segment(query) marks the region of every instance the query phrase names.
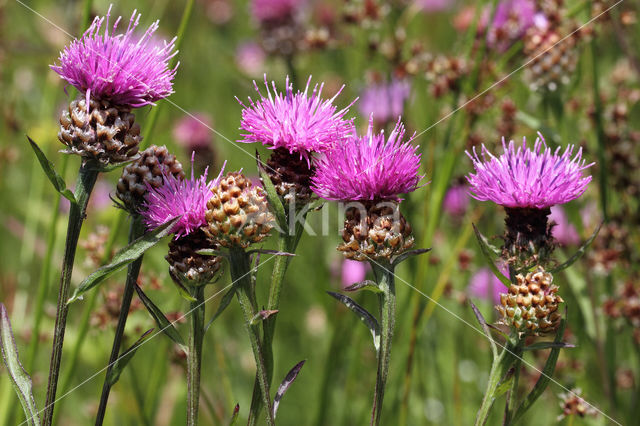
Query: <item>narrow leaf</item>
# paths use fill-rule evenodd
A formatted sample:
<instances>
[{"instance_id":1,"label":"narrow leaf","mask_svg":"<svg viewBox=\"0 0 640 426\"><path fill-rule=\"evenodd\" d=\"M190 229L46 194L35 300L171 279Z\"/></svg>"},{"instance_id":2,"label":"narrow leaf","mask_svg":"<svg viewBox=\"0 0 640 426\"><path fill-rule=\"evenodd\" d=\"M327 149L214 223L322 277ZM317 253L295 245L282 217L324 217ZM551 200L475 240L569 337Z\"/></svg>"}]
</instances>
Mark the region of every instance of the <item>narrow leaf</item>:
<instances>
[{"instance_id":1,"label":"narrow leaf","mask_svg":"<svg viewBox=\"0 0 640 426\"><path fill-rule=\"evenodd\" d=\"M223 296L217 310L213 316L206 325L204 329L205 333L213 323L219 316L229 305L233 299L235 295L237 288L234 284L231 289L226 293Z\"/></svg>"},{"instance_id":2,"label":"narrow leaf","mask_svg":"<svg viewBox=\"0 0 640 426\"><path fill-rule=\"evenodd\" d=\"M124 369L129 362L133 357L140 346L150 337L153 330L153 328L148 330L129 348L121 355L118 358L113 364L106 379L110 386L112 386L118 381L121 374Z\"/></svg>"},{"instance_id":3,"label":"narrow leaf","mask_svg":"<svg viewBox=\"0 0 640 426\"><path fill-rule=\"evenodd\" d=\"M147 233L134 241L114 255L111 263L100 268L89 275L75 290L73 294L67 303L71 303L76 300L86 292L94 287L111 275L124 267L139 257L146 251L154 246L166 236L170 234L175 224L181 219L178 217Z\"/></svg>"},{"instance_id":4,"label":"narrow leaf","mask_svg":"<svg viewBox=\"0 0 640 426\"><path fill-rule=\"evenodd\" d=\"M278 389L274 398L273 407L273 417L275 420L280 401L285 393L289 388L297 377L306 360L302 360L291 369L287 374L285 378L280 385Z\"/></svg>"},{"instance_id":5,"label":"narrow leaf","mask_svg":"<svg viewBox=\"0 0 640 426\"><path fill-rule=\"evenodd\" d=\"M95 170L96 170L103 173L107 173L125 166L130 163L134 161L139 157L137 156L133 158L131 158L128 160L111 164L104 165L99 163L95 163L89 168Z\"/></svg>"},{"instance_id":6,"label":"narrow leaf","mask_svg":"<svg viewBox=\"0 0 640 426\"><path fill-rule=\"evenodd\" d=\"M490 343L491 349L494 359L498 357L498 350L495 342L492 336L490 331L490 327L487 323L485 319L474 303L470 299L469 302L476 317L478 322L481 326L485 335Z\"/></svg>"},{"instance_id":7,"label":"narrow leaf","mask_svg":"<svg viewBox=\"0 0 640 426\"><path fill-rule=\"evenodd\" d=\"M524 351L538 350L542 350L556 348L575 348L575 345L564 342L557 342L540 342L532 344L523 348Z\"/></svg>"},{"instance_id":8,"label":"narrow leaf","mask_svg":"<svg viewBox=\"0 0 640 426\"><path fill-rule=\"evenodd\" d=\"M184 285L181 281L180 277L176 274L175 274L171 268L169 268L169 274L181 297L182 297L189 302L193 302L197 300L191 295L189 291Z\"/></svg>"},{"instance_id":9,"label":"narrow leaf","mask_svg":"<svg viewBox=\"0 0 640 426\"><path fill-rule=\"evenodd\" d=\"M262 321L266 320L266 319L275 314L278 313L278 310L262 310L257 313L253 317L250 322L251 325L255 325Z\"/></svg>"},{"instance_id":10,"label":"narrow leaf","mask_svg":"<svg viewBox=\"0 0 640 426\"><path fill-rule=\"evenodd\" d=\"M247 252L247 254L251 255L255 253L260 254L268 254L276 256L294 257L296 256L295 254L281 251L269 249L255 249Z\"/></svg>"},{"instance_id":11,"label":"narrow leaf","mask_svg":"<svg viewBox=\"0 0 640 426\"><path fill-rule=\"evenodd\" d=\"M494 394L494 398L496 399L505 394L511 387L514 379L515 367L511 367L504 378L497 388Z\"/></svg>"},{"instance_id":12,"label":"narrow leaf","mask_svg":"<svg viewBox=\"0 0 640 426\"><path fill-rule=\"evenodd\" d=\"M258 152L256 152L256 158L258 167L258 171L261 178L263 186L265 190L269 204L271 207L276 218L276 220L281 230L286 233L288 228L284 206L268 174L265 169Z\"/></svg>"},{"instance_id":13,"label":"narrow leaf","mask_svg":"<svg viewBox=\"0 0 640 426\"><path fill-rule=\"evenodd\" d=\"M238 403L237 403L234 408L232 415L232 416L229 422L229 426L233 426L237 421L238 419L239 411L240 407Z\"/></svg>"},{"instance_id":14,"label":"narrow leaf","mask_svg":"<svg viewBox=\"0 0 640 426\"><path fill-rule=\"evenodd\" d=\"M591 244L594 240L599 232L604 222L601 222L590 237L585 242L569 259L560 265L548 271L553 274L563 270L567 268L577 261L586 251Z\"/></svg>"},{"instance_id":15,"label":"narrow leaf","mask_svg":"<svg viewBox=\"0 0 640 426\"><path fill-rule=\"evenodd\" d=\"M381 293L382 291L376 282L369 280L364 280L364 281L352 284L344 288L345 291L353 292L361 289L371 291L375 293Z\"/></svg>"},{"instance_id":16,"label":"narrow leaf","mask_svg":"<svg viewBox=\"0 0 640 426\"><path fill-rule=\"evenodd\" d=\"M135 289L140 299L158 326L160 331L162 332L174 342L180 345L185 345L184 339L175 327L166 317L163 313L146 295L138 285L135 285Z\"/></svg>"},{"instance_id":17,"label":"narrow leaf","mask_svg":"<svg viewBox=\"0 0 640 426\"><path fill-rule=\"evenodd\" d=\"M482 252L490 268L494 274L504 285L508 287L511 285L511 281L498 269L490 253L493 251L487 239L479 231L474 224L472 224L474 231L480 246Z\"/></svg>"},{"instance_id":18,"label":"narrow leaf","mask_svg":"<svg viewBox=\"0 0 640 426\"><path fill-rule=\"evenodd\" d=\"M431 251L431 248L427 248L425 249L417 249L406 251L398 256L394 258L393 262L392 262L395 267L405 260L411 257L423 254L428 252Z\"/></svg>"},{"instance_id":19,"label":"narrow leaf","mask_svg":"<svg viewBox=\"0 0 640 426\"><path fill-rule=\"evenodd\" d=\"M43 152L35 142L27 135L27 138L43 170L50 181L58 192L72 203L76 203L77 202L73 193L66 186L64 179L55 171L53 163L49 161Z\"/></svg>"},{"instance_id":20,"label":"narrow leaf","mask_svg":"<svg viewBox=\"0 0 640 426\"><path fill-rule=\"evenodd\" d=\"M512 419L514 424L535 402L542 394L548 385L554 372L559 355L561 346L557 346L552 348L546 362L543 370L539 378L531 392L527 396L525 400L519 406ZM563 337L566 324L566 319L567 313L565 308L565 318L561 320L561 322L556 334L554 341L557 344L561 343Z\"/></svg>"},{"instance_id":21,"label":"narrow leaf","mask_svg":"<svg viewBox=\"0 0 640 426\"><path fill-rule=\"evenodd\" d=\"M338 293L328 291L327 293L338 300L355 313L367 326L372 334L374 346L377 352L379 350L380 342L380 328L378 322L374 316L348 296Z\"/></svg>"},{"instance_id":22,"label":"narrow leaf","mask_svg":"<svg viewBox=\"0 0 640 426\"><path fill-rule=\"evenodd\" d=\"M211 256L228 257L227 253L224 252L219 250L211 249L203 249L196 251L196 253L205 256Z\"/></svg>"},{"instance_id":23,"label":"narrow leaf","mask_svg":"<svg viewBox=\"0 0 640 426\"><path fill-rule=\"evenodd\" d=\"M24 411L28 424L35 426L40 424L39 412L36 406L32 391L32 382L30 377L24 369L19 359L18 351L13 334L9 318L4 304L0 303L0 349L4 363L7 369L13 386L17 394ZM3 398L9 397L4 395Z\"/></svg>"}]
</instances>

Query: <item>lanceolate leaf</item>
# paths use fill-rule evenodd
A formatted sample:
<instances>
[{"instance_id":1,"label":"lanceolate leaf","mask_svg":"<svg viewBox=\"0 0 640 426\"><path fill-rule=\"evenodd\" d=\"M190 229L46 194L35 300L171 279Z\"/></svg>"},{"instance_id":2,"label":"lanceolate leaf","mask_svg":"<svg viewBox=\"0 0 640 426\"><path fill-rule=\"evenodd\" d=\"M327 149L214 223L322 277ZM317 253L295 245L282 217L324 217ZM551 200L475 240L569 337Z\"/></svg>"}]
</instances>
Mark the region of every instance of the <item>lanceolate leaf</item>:
<instances>
[{"instance_id":1,"label":"lanceolate leaf","mask_svg":"<svg viewBox=\"0 0 640 426\"><path fill-rule=\"evenodd\" d=\"M586 242L566 261L560 265L554 268L549 271L551 273L556 273L565 269L572 265L575 262L583 255L594 240L599 232L604 222L601 222Z\"/></svg>"},{"instance_id":2,"label":"lanceolate leaf","mask_svg":"<svg viewBox=\"0 0 640 426\"><path fill-rule=\"evenodd\" d=\"M477 319L482 328L485 335L489 341L494 359L498 357L498 352L496 344L491 334L489 326L483 316L473 302L469 301L473 311Z\"/></svg>"},{"instance_id":3,"label":"lanceolate leaf","mask_svg":"<svg viewBox=\"0 0 640 426\"><path fill-rule=\"evenodd\" d=\"M344 290L349 292L356 291L361 289L371 291L375 293L381 293L382 291L376 282L369 280L364 281L352 284L344 288Z\"/></svg>"},{"instance_id":4,"label":"lanceolate leaf","mask_svg":"<svg viewBox=\"0 0 640 426\"><path fill-rule=\"evenodd\" d=\"M32 381L20 362L17 347L14 339L10 322L5 306L0 302L0 350L12 383L22 405L28 424L35 426L40 424L39 412L36 406L32 391ZM4 394L3 399L9 396Z\"/></svg>"},{"instance_id":5,"label":"lanceolate leaf","mask_svg":"<svg viewBox=\"0 0 640 426\"><path fill-rule=\"evenodd\" d=\"M223 296L217 310L213 316L206 325L204 329L205 333L213 323L225 309L226 309L233 299L235 295L237 288L234 284L231 289L226 293Z\"/></svg>"},{"instance_id":6,"label":"lanceolate leaf","mask_svg":"<svg viewBox=\"0 0 640 426\"><path fill-rule=\"evenodd\" d=\"M146 251L157 244L166 236L170 234L173 227L181 217L178 217L145 234L115 254L111 263L96 270L87 277L74 292L70 299L66 303L70 303L76 300L86 292L94 287L104 280L113 273L121 269L139 257Z\"/></svg>"},{"instance_id":7,"label":"lanceolate leaf","mask_svg":"<svg viewBox=\"0 0 640 426\"><path fill-rule=\"evenodd\" d=\"M411 257L423 254L428 252L431 251L431 247L426 249L416 249L407 251L403 253L396 257L393 261L393 265L396 266L398 265L405 260Z\"/></svg>"},{"instance_id":8,"label":"lanceolate leaf","mask_svg":"<svg viewBox=\"0 0 640 426\"><path fill-rule=\"evenodd\" d=\"M490 268L495 275L504 285L508 287L511 285L511 281L498 269L491 255L491 253L493 250L487 240L479 231L474 224L472 224L474 231L480 246L482 252Z\"/></svg>"},{"instance_id":9,"label":"lanceolate leaf","mask_svg":"<svg viewBox=\"0 0 640 426\"><path fill-rule=\"evenodd\" d=\"M538 350L542 350L554 348L574 348L575 345L564 342L552 342L538 342L530 345L523 348L524 351Z\"/></svg>"},{"instance_id":10,"label":"lanceolate leaf","mask_svg":"<svg viewBox=\"0 0 640 426\"><path fill-rule=\"evenodd\" d=\"M106 379L110 386L112 386L118 381L121 374L124 369L129 362L133 357L138 349L146 339L150 337L153 329L149 329L129 348L115 361Z\"/></svg>"},{"instance_id":11,"label":"lanceolate leaf","mask_svg":"<svg viewBox=\"0 0 640 426\"><path fill-rule=\"evenodd\" d=\"M146 295L138 285L135 285L135 289L140 299L147 309L150 314L153 318L161 331L174 342L181 345L185 345L184 340L178 331L170 321L166 317L163 313Z\"/></svg>"},{"instance_id":12,"label":"lanceolate leaf","mask_svg":"<svg viewBox=\"0 0 640 426\"><path fill-rule=\"evenodd\" d=\"M327 293L338 300L355 313L365 324L370 329L373 339L374 346L377 352L380 345L380 328L378 322L374 316L348 296L329 291Z\"/></svg>"},{"instance_id":13,"label":"lanceolate leaf","mask_svg":"<svg viewBox=\"0 0 640 426\"><path fill-rule=\"evenodd\" d=\"M47 159L45 155L35 142L31 138L27 136L27 138L43 170L50 181L58 192L72 203L76 203L77 202L73 193L66 186L64 179L55 171L53 163Z\"/></svg>"},{"instance_id":14,"label":"lanceolate leaf","mask_svg":"<svg viewBox=\"0 0 640 426\"><path fill-rule=\"evenodd\" d=\"M303 360L294 366L287 374L285 378L280 385L278 389L274 398L273 407L273 417L275 420L280 401L286 392L294 381L298 375L306 360Z\"/></svg>"},{"instance_id":15,"label":"lanceolate leaf","mask_svg":"<svg viewBox=\"0 0 640 426\"><path fill-rule=\"evenodd\" d=\"M268 202L272 209L282 233L288 233L288 226L284 207L280 198L272 182L270 177L266 171L257 151L256 154L256 158L258 166L258 171L262 180L263 186L267 195Z\"/></svg>"}]
</instances>

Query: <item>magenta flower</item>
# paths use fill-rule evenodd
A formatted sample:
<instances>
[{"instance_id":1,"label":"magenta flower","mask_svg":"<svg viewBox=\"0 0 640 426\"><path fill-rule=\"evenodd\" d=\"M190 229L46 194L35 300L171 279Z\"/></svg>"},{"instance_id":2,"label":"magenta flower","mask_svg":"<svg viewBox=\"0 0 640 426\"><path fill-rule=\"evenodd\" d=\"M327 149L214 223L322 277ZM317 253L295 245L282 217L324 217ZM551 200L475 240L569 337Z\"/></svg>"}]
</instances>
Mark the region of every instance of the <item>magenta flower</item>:
<instances>
[{"instance_id":1,"label":"magenta flower","mask_svg":"<svg viewBox=\"0 0 640 426\"><path fill-rule=\"evenodd\" d=\"M373 134L373 120L371 117L367 134L362 137L355 135L316 160L316 172L312 179L311 189L319 196L328 200L399 200L398 194L411 192L415 190L421 177L418 173L420 162L420 154L416 154L417 146L411 145L412 138L403 143L405 130L400 120L386 139L383 131L378 134Z\"/></svg>"},{"instance_id":2,"label":"magenta flower","mask_svg":"<svg viewBox=\"0 0 640 426\"><path fill-rule=\"evenodd\" d=\"M311 79L309 78L304 92L293 93L293 87L289 82L289 78L286 79L286 92L278 93L275 87L275 82L272 82L274 94L270 91L265 74L265 85L267 89L267 97L263 96L254 80L254 85L260 96L259 100L255 102L249 97L250 105L246 106L238 100L243 107L241 129L247 132L239 142L250 143L261 143L271 149L284 148L291 153L297 152L309 162L311 152L325 152L345 140L352 131L353 125L352 120L347 120L343 118L351 104L337 112L333 102L342 90L338 91L334 97L328 100L321 100L321 95L323 84L314 86L312 94L308 97L308 91Z\"/></svg>"},{"instance_id":3,"label":"magenta flower","mask_svg":"<svg viewBox=\"0 0 640 426\"><path fill-rule=\"evenodd\" d=\"M251 12L256 21L261 22L279 20L283 20L296 14L300 9L303 3L303 0L251 0Z\"/></svg>"},{"instance_id":4,"label":"magenta flower","mask_svg":"<svg viewBox=\"0 0 640 426\"><path fill-rule=\"evenodd\" d=\"M443 210L448 214L454 216L462 216L465 214L468 207L469 201L468 187L465 185L455 185L450 188L445 195L443 202Z\"/></svg>"},{"instance_id":5,"label":"magenta flower","mask_svg":"<svg viewBox=\"0 0 640 426\"><path fill-rule=\"evenodd\" d=\"M191 178L182 180L178 179L172 174L164 174L161 187L155 188L147 184L147 192L140 213L148 229L154 229L170 220L182 216L175 226L172 232L176 234L176 239L182 236L187 235L197 230L206 223L205 215L207 201L212 197L212 188L217 185L222 175L226 162L217 178L207 183L207 170L198 179L194 178L193 169L193 155Z\"/></svg>"},{"instance_id":6,"label":"magenta flower","mask_svg":"<svg viewBox=\"0 0 640 426\"><path fill-rule=\"evenodd\" d=\"M487 35L487 41L489 45L496 48L501 51L506 50L511 44L522 36L528 28L534 25L536 14L536 6L534 0L503 0L497 5L492 24L489 27Z\"/></svg>"},{"instance_id":7,"label":"magenta flower","mask_svg":"<svg viewBox=\"0 0 640 426\"><path fill-rule=\"evenodd\" d=\"M368 264L367 262L363 262L347 259L343 259L341 267L341 279L343 288L347 287L353 284L361 282L365 279L367 270Z\"/></svg>"},{"instance_id":8,"label":"magenta flower","mask_svg":"<svg viewBox=\"0 0 640 426\"><path fill-rule=\"evenodd\" d=\"M204 113L193 113L195 114L186 115L179 120L174 127L172 134L177 143L191 151L203 148L209 147L212 142L212 121L209 115Z\"/></svg>"},{"instance_id":9,"label":"magenta flower","mask_svg":"<svg viewBox=\"0 0 640 426\"><path fill-rule=\"evenodd\" d=\"M384 123L395 119L403 114L404 104L410 95L410 83L406 80L393 80L388 83L372 84L364 90L360 98L359 109L362 115L367 116L373 115L378 122Z\"/></svg>"},{"instance_id":10,"label":"magenta flower","mask_svg":"<svg viewBox=\"0 0 640 426\"><path fill-rule=\"evenodd\" d=\"M513 208L529 208L544 209L554 205L568 202L582 195L591 180L591 176L584 176L583 171L595 163L587 164L582 158L582 149L572 158L574 146L570 144L560 156L560 146L554 151L546 146L542 136L539 132L533 150L526 147L526 141L524 137L522 146L516 149L515 141L510 141L507 147L504 138L502 143L504 152L500 157L494 157L483 144L480 159L474 147L473 154L466 152L472 161L476 172L466 176L471 186L471 195L479 201L490 201L503 206Z\"/></svg>"},{"instance_id":11,"label":"magenta flower","mask_svg":"<svg viewBox=\"0 0 640 426\"><path fill-rule=\"evenodd\" d=\"M121 18L117 19L110 34L109 29L110 7L106 17L96 17L91 25L80 39L76 39L61 52L59 59L60 65L52 65L51 69L89 98L108 101L116 105L139 107L150 104L173 93L172 83L177 67L169 70L169 60L178 52L174 50L175 38L169 42L154 40L153 33L158 29L158 21L154 22L141 37L133 32L138 25L141 14L133 13L125 34L114 34ZM103 35L99 34L104 22L105 30Z\"/></svg>"},{"instance_id":12,"label":"magenta flower","mask_svg":"<svg viewBox=\"0 0 640 426\"><path fill-rule=\"evenodd\" d=\"M508 289L493 273L489 268L483 267L476 272L471 278L468 288L468 291L471 296L486 300L492 301L494 303L500 303L500 293L506 293ZM503 274L508 274L508 272L501 267Z\"/></svg>"},{"instance_id":13,"label":"magenta flower","mask_svg":"<svg viewBox=\"0 0 640 426\"><path fill-rule=\"evenodd\" d=\"M580 238L574 225L570 223L564 210L561 206L553 206L551 209L551 213L549 216L549 220L555 224L552 229L552 235L561 245L566 246L576 245L580 243Z\"/></svg>"},{"instance_id":14,"label":"magenta flower","mask_svg":"<svg viewBox=\"0 0 640 426\"><path fill-rule=\"evenodd\" d=\"M251 76L256 76L261 74L264 70L264 64L266 57L265 53L258 43L254 42L245 42L237 47L235 54L235 60L236 64L241 71Z\"/></svg>"}]
</instances>

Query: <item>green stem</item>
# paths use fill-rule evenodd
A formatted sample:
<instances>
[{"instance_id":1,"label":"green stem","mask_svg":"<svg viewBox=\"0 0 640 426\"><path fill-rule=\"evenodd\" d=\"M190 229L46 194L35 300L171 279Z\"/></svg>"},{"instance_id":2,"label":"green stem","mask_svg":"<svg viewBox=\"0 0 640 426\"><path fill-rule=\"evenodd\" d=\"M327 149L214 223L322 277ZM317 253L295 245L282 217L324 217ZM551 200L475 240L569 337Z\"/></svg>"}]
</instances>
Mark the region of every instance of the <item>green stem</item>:
<instances>
[{"instance_id":1,"label":"green stem","mask_svg":"<svg viewBox=\"0 0 640 426\"><path fill-rule=\"evenodd\" d=\"M272 406L270 396L268 375L264 357L264 350L258 334L257 325L252 324L256 315L258 312L254 289L251 282L251 271L249 255L241 248L235 247L230 249L230 271L233 283L239 288L236 293L243 312L245 327L249 335L250 341L254 355L263 403L267 408L267 424L271 426L275 424L272 412ZM259 414L259 406L252 406L249 416L249 425L254 423Z\"/></svg>"},{"instance_id":2,"label":"green stem","mask_svg":"<svg viewBox=\"0 0 640 426\"><path fill-rule=\"evenodd\" d=\"M65 249L57 305L53 344L47 388L47 393L42 424L48 426L52 424L56 393L59 374L68 308L67 301L69 297L70 286L74 260L80 232L86 213L86 208L99 172L95 164L83 161L78 176L75 193L76 203L71 203Z\"/></svg>"},{"instance_id":3,"label":"green stem","mask_svg":"<svg viewBox=\"0 0 640 426\"><path fill-rule=\"evenodd\" d=\"M396 303L394 273L394 268L390 264L382 265L375 262L371 262L372 267L376 276L379 281L379 288L383 291L379 294L379 298L381 317L381 333L380 346L378 352L378 360L376 384L374 398L371 421L369 424L377 426L380 424L385 388L388 375L393 334L394 332Z\"/></svg>"},{"instance_id":4,"label":"green stem","mask_svg":"<svg viewBox=\"0 0 640 426\"><path fill-rule=\"evenodd\" d=\"M188 389L187 406L187 426L196 426L198 421L198 416L200 389L201 368L204 331L205 303L204 296L204 286L197 286L193 291L192 295L196 300L190 303L190 333L188 345L187 360L187 385Z\"/></svg>"},{"instance_id":5,"label":"green stem","mask_svg":"<svg viewBox=\"0 0 640 426\"><path fill-rule=\"evenodd\" d=\"M513 366L514 370L514 374L512 383L507 400L505 408L504 425L508 425L512 424L514 414L518 408L517 397L519 381L520 372L522 363L522 349L520 345L515 352L515 361Z\"/></svg>"},{"instance_id":6,"label":"green stem","mask_svg":"<svg viewBox=\"0 0 640 426\"><path fill-rule=\"evenodd\" d=\"M135 287L141 267L143 256L141 256L128 266L127 276L121 304L120 312L113 341L111 354L109 360L95 422L96 426L102 425L104 420L108 400L111 388L111 385L107 379L110 375L112 369L120 354L121 345ZM132 220L129 235L129 244L143 235L145 229L140 217L137 214Z\"/></svg>"}]
</instances>

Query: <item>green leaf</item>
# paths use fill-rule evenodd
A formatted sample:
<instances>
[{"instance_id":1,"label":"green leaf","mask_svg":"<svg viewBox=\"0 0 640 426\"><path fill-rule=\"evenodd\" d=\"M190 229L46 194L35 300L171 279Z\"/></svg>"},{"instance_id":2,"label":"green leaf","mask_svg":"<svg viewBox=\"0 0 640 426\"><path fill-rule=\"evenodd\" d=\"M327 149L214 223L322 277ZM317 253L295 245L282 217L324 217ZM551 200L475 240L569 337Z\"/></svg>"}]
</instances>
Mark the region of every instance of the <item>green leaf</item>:
<instances>
[{"instance_id":1,"label":"green leaf","mask_svg":"<svg viewBox=\"0 0 640 426\"><path fill-rule=\"evenodd\" d=\"M8 371L13 386L18 396L23 408L28 424L35 426L40 424L39 413L33 395L31 378L24 369L19 359L18 351L13 334L9 318L4 304L0 303L0 349L4 363ZM4 395L3 398L9 397Z\"/></svg>"},{"instance_id":2,"label":"green leaf","mask_svg":"<svg viewBox=\"0 0 640 426\"><path fill-rule=\"evenodd\" d=\"M278 389L274 398L273 405L273 418L275 419L278 408L281 400L285 393L289 388L297 377L306 360L302 360L293 367L287 374L285 378L280 385Z\"/></svg>"},{"instance_id":3,"label":"green leaf","mask_svg":"<svg viewBox=\"0 0 640 426\"><path fill-rule=\"evenodd\" d=\"M528 394L526 398L520 405L513 416L512 423L516 424L517 420L529 409L542 394L548 385L554 372L559 355L562 346L557 346L552 348L546 362L543 370L539 378L531 392ZM566 322L567 313L565 307L565 318L562 319L554 340L554 343L558 344L562 343Z\"/></svg>"},{"instance_id":4,"label":"green leaf","mask_svg":"<svg viewBox=\"0 0 640 426\"><path fill-rule=\"evenodd\" d=\"M474 224L472 224L474 231L480 246L482 252L490 268L494 274L504 285L508 287L512 284L510 280L498 269L490 253L494 250L486 238L479 231Z\"/></svg>"},{"instance_id":5,"label":"green leaf","mask_svg":"<svg viewBox=\"0 0 640 426\"><path fill-rule=\"evenodd\" d=\"M554 274L563 270L567 268L577 261L586 251L591 244L594 240L599 232L604 222L601 222L590 237L585 242L569 259L560 265L554 268L549 271L550 273Z\"/></svg>"},{"instance_id":6,"label":"green leaf","mask_svg":"<svg viewBox=\"0 0 640 426\"><path fill-rule=\"evenodd\" d=\"M49 161L43 152L35 142L27 135L27 138L43 170L50 181L58 192L72 203L77 203L74 194L66 186L64 179L55 171L53 163Z\"/></svg>"},{"instance_id":7,"label":"green leaf","mask_svg":"<svg viewBox=\"0 0 640 426\"><path fill-rule=\"evenodd\" d=\"M237 288L234 284L231 289L226 293L223 296L217 310L213 316L206 325L204 329L205 333L213 323L219 316L229 305L233 299L235 295Z\"/></svg>"},{"instance_id":8,"label":"green leaf","mask_svg":"<svg viewBox=\"0 0 640 426\"><path fill-rule=\"evenodd\" d=\"M172 281L176 287L180 295L184 299L189 302L195 302L197 299L190 295L190 291L185 286L182 282L181 278L176 274L175 274L170 267L169 271Z\"/></svg>"},{"instance_id":9,"label":"green leaf","mask_svg":"<svg viewBox=\"0 0 640 426\"><path fill-rule=\"evenodd\" d=\"M524 351L541 350L556 348L574 348L575 345L564 342L556 342L546 341L544 342L538 342L527 346L523 348Z\"/></svg>"},{"instance_id":10,"label":"green leaf","mask_svg":"<svg viewBox=\"0 0 640 426\"><path fill-rule=\"evenodd\" d=\"M431 247L426 249L417 249L406 251L393 259L393 263L392 261L393 266L397 266L398 265L405 260L411 257L423 254L428 252L431 251Z\"/></svg>"},{"instance_id":11,"label":"green leaf","mask_svg":"<svg viewBox=\"0 0 640 426\"><path fill-rule=\"evenodd\" d=\"M500 384L496 389L494 393L494 398L496 399L505 394L511 388L514 378L515 368L511 368L507 373L503 380Z\"/></svg>"},{"instance_id":12,"label":"green leaf","mask_svg":"<svg viewBox=\"0 0 640 426\"><path fill-rule=\"evenodd\" d=\"M485 335L489 341L494 359L498 358L498 352L496 344L491 334L489 326L482 314L471 300L468 300L476 317L478 321L482 328Z\"/></svg>"},{"instance_id":13,"label":"green leaf","mask_svg":"<svg viewBox=\"0 0 640 426\"><path fill-rule=\"evenodd\" d=\"M228 257L228 254L222 251L208 248L206 249L201 249L196 251L196 253L205 256L211 256Z\"/></svg>"},{"instance_id":14,"label":"green leaf","mask_svg":"<svg viewBox=\"0 0 640 426\"><path fill-rule=\"evenodd\" d=\"M139 257L146 251L154 246L158 243L166 236L172 233L173 226L180 220L180 216L143 235L115 254L111 263L100 268L89 275L75 290L72 296L67 302L67 304L71 303L80 298L83 294L97 285L111 275L124 267Z\"/></svg>"},{"instance_id":15,"label":"green leaf","mask_svg":"<svg viewBox=\"0 0 640 426\"><path fill-rule=\"evenodd\" d=\"M121 355L118 358L113 364L106 379L107 383L112 386L118 381L121 374L124 369L129 362L133 357L140 346L150 337L153 330L153 328L148 330L129 348Z\"/></svg>"},{"instance_id":16,"label":"green leaf","mask_svg":"<svg viewBox=\"0 0 640 426\"><path fill-rule=\"evenodd\" d=\"M380 328L378 322L374 316L348 296L338 293L328 291L327 293L342 303L356 314L367 326L372 334L374 346L377 352L379 350L380 342Z\"/></svg>"},{"instance_id":17,"label":"green leaf","mask_svg":"<svg viewBox=\"0 0 640 426\"><path fill-rule=\"evenodd\" d=\"M268 173L267 173L261 160L258 152L256 152L256 158L258 167L258 171L262 181L267 197L270 206L275 216L281 232L288 233L288 227L285 210L281 200L274 186Z\"/></svg>"},{"instance_id":18,"label":"green leaf","mask_svg":"<svg viewBox=\"0 0 640 426\"><path fill-rule=\"evenodd\" d=\"M153 318L158 326L160 331L162 332L174 342L180 345L186 345L181 335L171 322L166 317L163 313L146 295L138 285L135 285L135 289L140 299L147 309L147 310Z\"/></svg>"},{"instance_id":19,"label":"green leaf","mask_svg":"<svg viewBox=\"0 0 640 426\"><path fill-rule=\"evenodd\" d=\"M382 291L376 282L369 280L364 280L364 281L352 284L343 289L350 292L361 290L361 289L370 291L376 293L381 293Z\"/></svg>"}]
</instances>

